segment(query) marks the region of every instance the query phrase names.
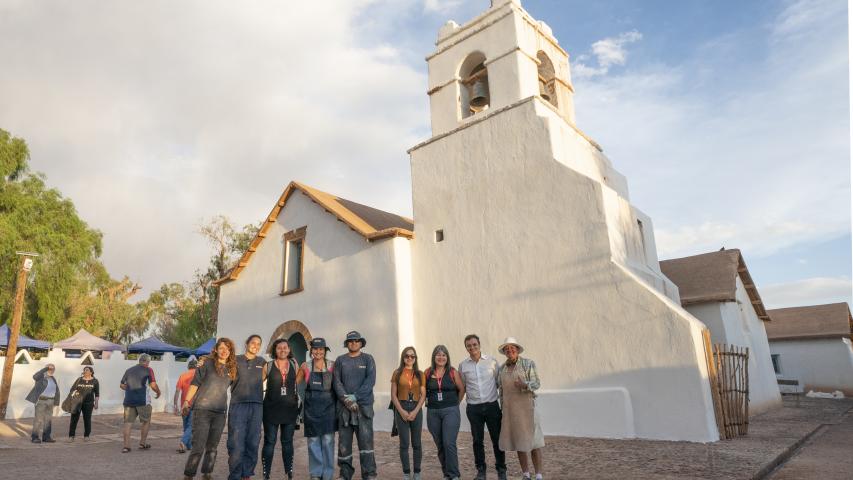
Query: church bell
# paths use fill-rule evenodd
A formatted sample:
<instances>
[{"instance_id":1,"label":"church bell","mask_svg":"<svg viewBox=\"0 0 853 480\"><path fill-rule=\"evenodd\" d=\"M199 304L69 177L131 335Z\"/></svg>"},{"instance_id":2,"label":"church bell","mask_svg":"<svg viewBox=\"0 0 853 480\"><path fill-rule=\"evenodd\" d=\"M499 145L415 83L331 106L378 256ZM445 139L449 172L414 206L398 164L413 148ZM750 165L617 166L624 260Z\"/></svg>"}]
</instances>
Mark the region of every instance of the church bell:
<instances>
[{"instance_id":1,"label":"church bell","mask_svg":"<svg viewBox=\"0 0 853 480\"><path fill-rule=\"evenodd\" d=\"M545 81L541 78L539 80L539 94L542 99L549 102L551 101L551 98L546 85Z\"/></svg>"},{"instance_id":2,"label":"church bell","mask_svg":"<svg viewBox=\"0 0 853 480\"><path fill-rule=\"evenodd\" d=\"M480 111L489 104L488 82L485 76L476 79L472 86L471 91L472 92L469 104L473 111Z\"/></svg>"}]
</instances>

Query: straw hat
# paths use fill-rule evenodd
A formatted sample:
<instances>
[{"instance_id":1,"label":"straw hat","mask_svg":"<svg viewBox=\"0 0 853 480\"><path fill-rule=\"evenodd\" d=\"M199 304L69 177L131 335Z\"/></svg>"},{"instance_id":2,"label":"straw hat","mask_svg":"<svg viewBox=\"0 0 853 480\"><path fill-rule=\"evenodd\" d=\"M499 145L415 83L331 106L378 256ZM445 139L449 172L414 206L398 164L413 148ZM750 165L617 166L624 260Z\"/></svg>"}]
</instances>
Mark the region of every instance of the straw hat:
<instances>
[{"instance_id":1,"label":"straw hat","mask_svg":"<svg viewBox=\"0 0 853 480\"><path fill-rule=\"evenodd\" d=\"M518 349L520 355L524 350L523 346L515 339L516 338L511 336L506 338L502 344L498 347L498 351L502 354L505 354L504 350L506 346L511 345L515 345Z\"/></svg>"}]
</instances>

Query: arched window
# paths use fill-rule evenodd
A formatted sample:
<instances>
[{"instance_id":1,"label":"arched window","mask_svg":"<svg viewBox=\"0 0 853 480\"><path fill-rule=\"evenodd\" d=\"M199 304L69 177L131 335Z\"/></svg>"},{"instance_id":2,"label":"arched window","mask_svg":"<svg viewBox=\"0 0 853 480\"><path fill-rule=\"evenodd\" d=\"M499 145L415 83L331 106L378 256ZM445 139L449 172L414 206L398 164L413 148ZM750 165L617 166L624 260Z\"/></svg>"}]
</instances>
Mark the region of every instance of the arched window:
<instances>
[{"instance_id":1,"label":"arched window","mask_svg":"<svg viewBox=\"0 0 853 480\"><path fill-rule=\"evenodd\" d=\"M539 61L538 72L539 94L542 98L556 107L558 106L557 94L555 82L555 72L553 64L548 56L542 50L537 53L537 60Z\"/></svg>"},{"instance_id":2,"label":"arched window","mask_svg":"<svg viewBox=\"0 0 853 480\"><path fill-rule=\"evenodd\" d=\"M462 119L479 112L489 108L490 98L488 80L488 74L485 64L485 57L481 52L476 52L469 55L462 63L460 67L459 74L461 81L460 104L460 115Z\"/></svg>"}]
</instances>

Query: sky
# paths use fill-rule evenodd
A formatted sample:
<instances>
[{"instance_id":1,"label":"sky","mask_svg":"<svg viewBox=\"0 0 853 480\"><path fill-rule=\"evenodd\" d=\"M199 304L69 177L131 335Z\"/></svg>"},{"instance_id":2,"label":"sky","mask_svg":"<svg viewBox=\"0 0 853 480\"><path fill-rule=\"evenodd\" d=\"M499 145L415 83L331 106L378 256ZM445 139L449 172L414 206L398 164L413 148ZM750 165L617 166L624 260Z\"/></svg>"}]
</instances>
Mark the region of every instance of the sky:
<instances>
[{"instance_id":1,"label":"sky","mask_svg":"<svg viewBox=\"0 0 853 480\"><path fill-rule=\"evenodd\" d=\"M29 142L32 169L47 174L48 183L73 200L82 218L104 233L104 261L113 277L129 276L143 285L143 296L167 282L186 281L208 261L209 247L196 231L203 220L222 213L241 225L263 220L290 179L403 216L412 214L408 148L430 137L425 56L434 50L437 30L449 19L463 23L488 8L488 0L348 0L309 2L148 1L130 2L0 0L0 127ZM570 56L578 127L600 143L616 168L627 176L632 202L653 218L660 259L740 247L768 308L851 300L851 207L849 66L847 4L844 0L665 0L521 0L525 9L548 25Z\"/></svg>"}]
</instances>

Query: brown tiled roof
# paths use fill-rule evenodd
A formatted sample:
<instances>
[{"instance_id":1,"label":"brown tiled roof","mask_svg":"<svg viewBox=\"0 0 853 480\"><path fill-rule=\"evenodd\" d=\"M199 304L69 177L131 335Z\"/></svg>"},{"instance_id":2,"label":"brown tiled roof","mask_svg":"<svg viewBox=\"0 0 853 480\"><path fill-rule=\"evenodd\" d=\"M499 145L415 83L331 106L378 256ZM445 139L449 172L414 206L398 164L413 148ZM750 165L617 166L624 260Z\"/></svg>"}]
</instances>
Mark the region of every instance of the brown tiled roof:
<instances>
[{"instance_id":1,"label":"brown tiled roof","mask_svg":"<svg viewBox=\"0 0 853 480\"><path fill-rule=\"evenodd\" d=\"M770 320L739 249L728 249L715 252L674 259L660 261L661 271L678 287L682 305L685 306L699 303L736 301L736 277L740 277L758 317L765 321Z\"/></svg>"},{"instance_id":2,"label":"brown tiled roof","mask_svg":"<svg viewBox=\"0 0 853 480\"><path fill-rule=\"evenodd\" d=\"M217 285L237 279L242 271L248 264L253 254L266 236L271 225L276 222L280 212L292 195L298 192L307 196L315 203L369 241L398 236L413 239L414 224L412 219L407 218L344 199L297 182L293 181L285 189L248 248L239 261L226 275L213 283Z\"/></svg>"},{"instance_id":3,"label":"brown tiled roof","mask_svg":"<svg viewBox=\"0 0 853 480\"><path fill-rule=\"evenodd\" d=\"M773 320L766 327L767 335L769 340L785 340L848 337L853 336L853 319L848 304L844 302L829 304L775 309L767 311Z\"/></svg>"}]
</instances>

